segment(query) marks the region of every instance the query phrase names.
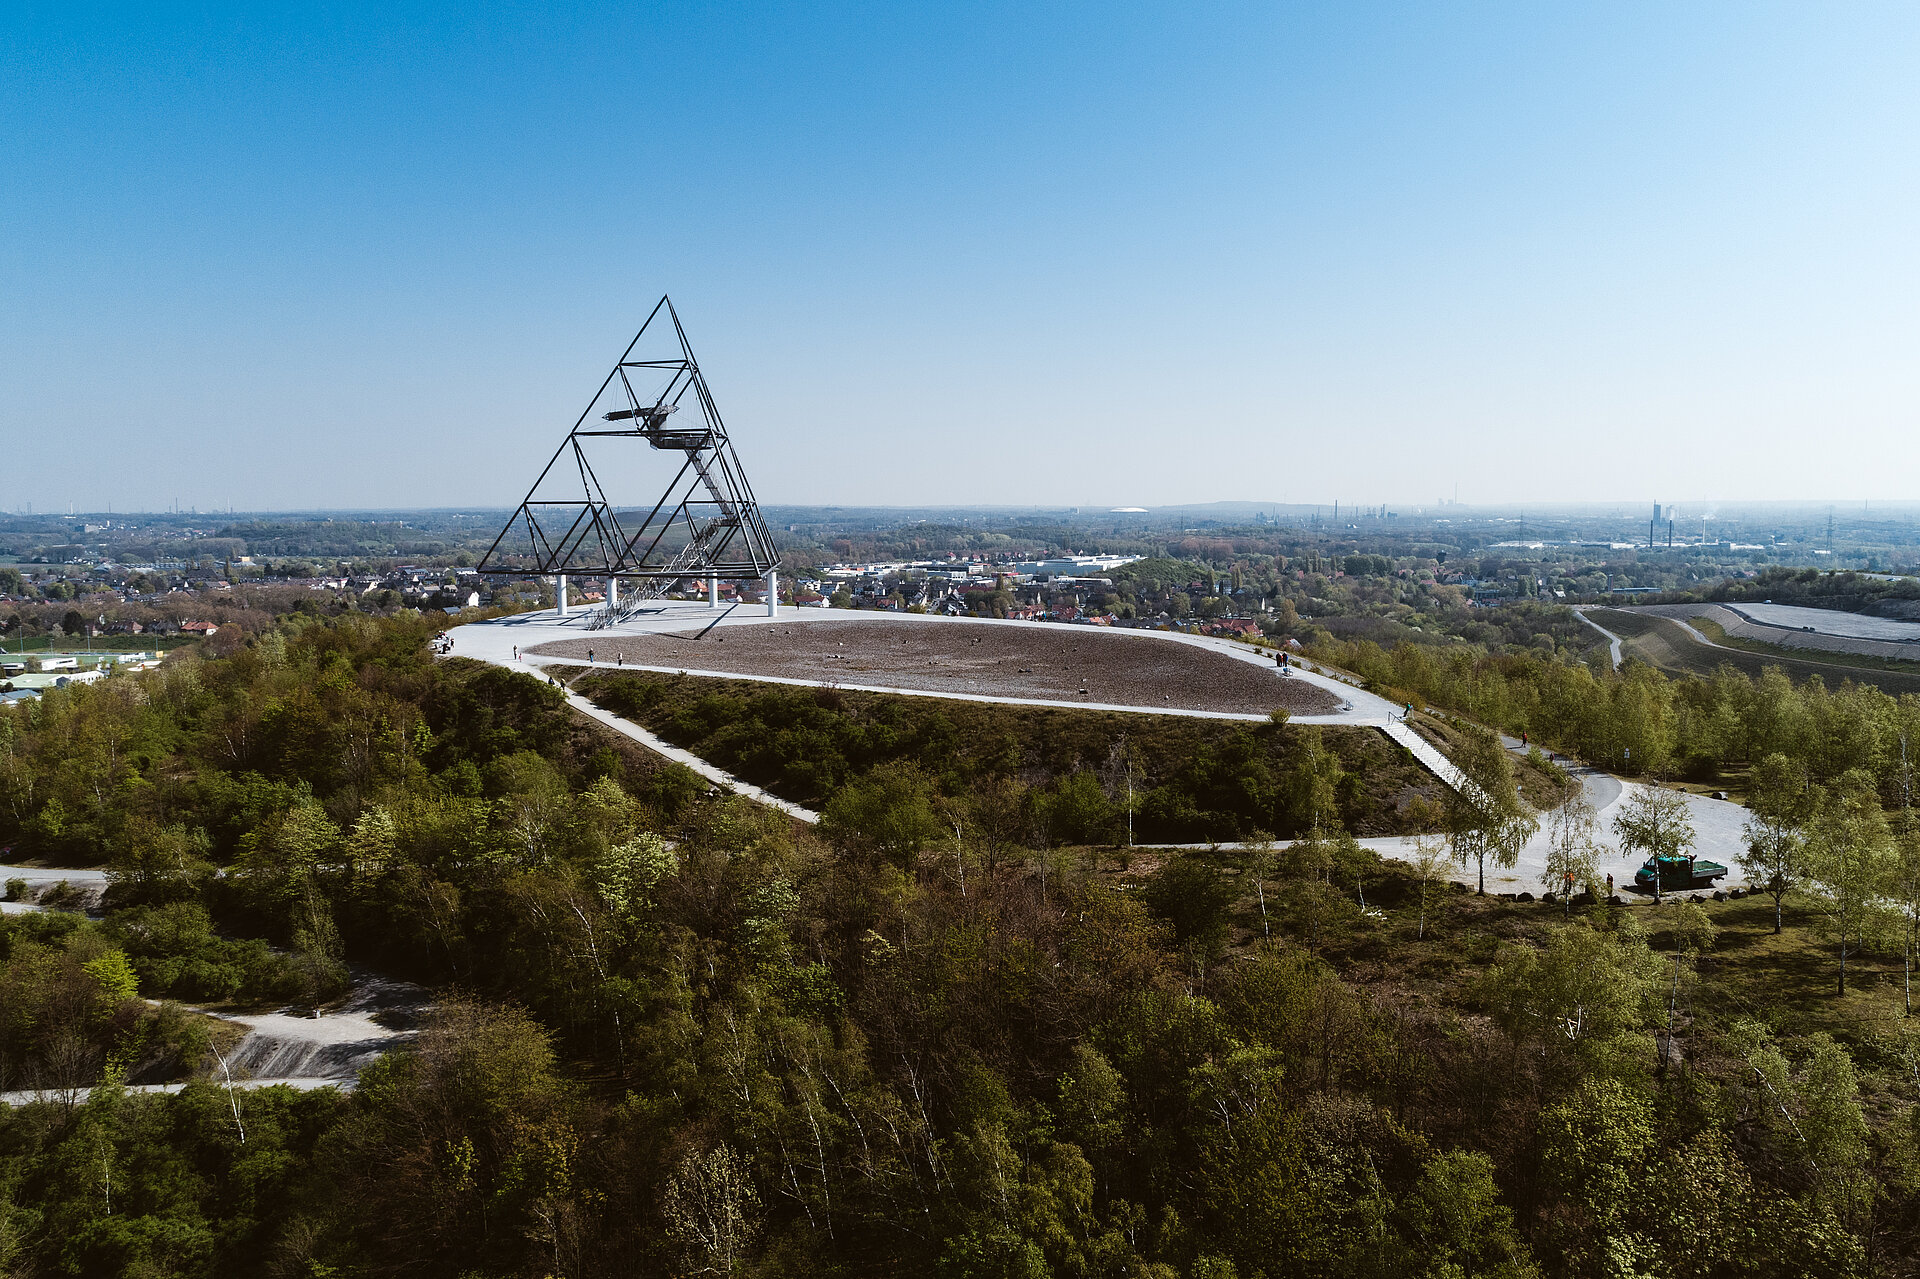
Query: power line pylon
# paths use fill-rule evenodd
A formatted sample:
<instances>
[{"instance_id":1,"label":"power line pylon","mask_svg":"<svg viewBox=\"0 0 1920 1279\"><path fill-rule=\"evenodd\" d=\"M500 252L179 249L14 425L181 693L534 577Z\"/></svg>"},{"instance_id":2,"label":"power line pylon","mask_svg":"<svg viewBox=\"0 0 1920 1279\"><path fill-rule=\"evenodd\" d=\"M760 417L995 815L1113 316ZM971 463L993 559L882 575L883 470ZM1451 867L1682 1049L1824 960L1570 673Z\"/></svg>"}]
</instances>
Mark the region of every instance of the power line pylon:
<instances>
[{"instance_id":1,"label":"power line pylon","mask_svg":"<svg viewBox=\"0 0 1920 1279\"><path fill-rule=\"evenodd\" d=\"M771 591L779 555L669 297L663 296L481 561L478 570L488 575L585 576L637 583L628 604L661 595L679 580L767 580ZM634 474L657 453L675 469L665 488L648 506L617 503L610 497L602 473L617 487L642 482ZM602 615L610 621L618 607L612 598Z\"/></svg>"}]
</instances>

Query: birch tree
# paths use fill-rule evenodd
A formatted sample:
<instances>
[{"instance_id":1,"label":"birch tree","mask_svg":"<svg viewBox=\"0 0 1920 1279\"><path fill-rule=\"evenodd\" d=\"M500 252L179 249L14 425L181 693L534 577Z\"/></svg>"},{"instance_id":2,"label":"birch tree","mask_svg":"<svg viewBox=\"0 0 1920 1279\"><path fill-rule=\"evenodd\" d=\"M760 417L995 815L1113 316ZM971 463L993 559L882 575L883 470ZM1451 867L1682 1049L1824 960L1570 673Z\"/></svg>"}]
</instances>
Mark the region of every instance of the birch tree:
<instances>
[{"instance_id":1,"label":"birch tree","mask_svg":"<svg viewBox=\"0 0 1920 1279\"><path fill-rule=\"evenodd\" d=\"M1753 767L1748 802L1750 816L1745 825L1746 854L1737 860L1750 885L1772 897L1775 905L1775 935L1782 931L1784 898L1804 880L1805 839L1804 834L1808 789L1804 768L1783 754L1773 753Z\"/></svg>"},{"instance_id":2,"label":"birch tree","mask_svg":"<svg viewBox=\"0 0 1920 1279\"><path fill-rule=\"evenodd\" d=\"M1836 946L1838 962L1837 994L1845 995L1847 960L1862 950L1884 922L1887 910L1884 896L1893 888L1897 863L1893 837L1878 799L1872 776L1861 769L1847 773L1822 795L1807 832L1807 862L1809 881L1822 929Z\"/></svg>"},{"instance_id":3,"label":"birch tree","mask_svg":"<svg viewBox=\"0 0 1920 1279\"><path fill-rule=\"evenodd\" d=\"M1469 727L1462 745L1454 751L1453 762L1462 772L1465 784L1456 790L1448 804L1448 840L1455 862L1464 868L1471 863L1477 867L1478 893L1484 895L1486 865L1490 859L1497 868L1511 868L1517 863L1519 852L1538 830L1538 820L1519 793L1506 750L1492 733Z\"/></svg>"},{"instance_id":4,"label":"birch tree","mask_svg":"<svg viewBox=\"0 0 1920 1279\"><path fill-rule=\"evenodd\" d=\"M1596 811L1582 788L1576 790L1549 812L1547 820L1548 846L1542 883L1562 895L1563 914L1570 912L1574 886L1584 885L1591 889L1598 877L1598 861L1612 851L1599 836L1600 825Z\"/></svg>"},{"instance_id":5,"label":"birch tree","mask_svg":"<svg viewBox=\"0 0 1920 1279\"><path fill-rule=\"evenodd\" d=\"M1695 836L1684 797L1678 793L1650 785L1639 787L1625 802L1614 820L1613 829L1625 852L1645 855L1655 860L1654 888L1656 904L1663 900L1659 859L1674 859L1686 855L1695 845Z\"/></svg>"}]
</instances>

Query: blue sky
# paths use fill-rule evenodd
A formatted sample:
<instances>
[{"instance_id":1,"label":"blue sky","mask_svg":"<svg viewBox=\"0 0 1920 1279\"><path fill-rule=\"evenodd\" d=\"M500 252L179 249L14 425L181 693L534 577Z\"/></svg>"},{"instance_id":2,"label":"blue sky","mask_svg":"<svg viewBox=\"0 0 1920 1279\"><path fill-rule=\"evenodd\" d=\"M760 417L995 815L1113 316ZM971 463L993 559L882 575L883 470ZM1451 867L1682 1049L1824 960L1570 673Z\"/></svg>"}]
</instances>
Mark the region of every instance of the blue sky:
<instances>
[{"instance_id":1,"label":"blue sky","mask_svg":"<svg viewBox=\"0 0 1920 1279\"><path fill-rule=\"evenodd\" d=\"M512 504L660 293L671 291L762 499L779 502L1154 504L1222 499L1426 504L1456 488L1465 501L1919 498L1920 336L1920 8L1888 5L762 5L221 7L26 5L0 13L0 506L95 509Z\"/></svg>"}]
</instances>

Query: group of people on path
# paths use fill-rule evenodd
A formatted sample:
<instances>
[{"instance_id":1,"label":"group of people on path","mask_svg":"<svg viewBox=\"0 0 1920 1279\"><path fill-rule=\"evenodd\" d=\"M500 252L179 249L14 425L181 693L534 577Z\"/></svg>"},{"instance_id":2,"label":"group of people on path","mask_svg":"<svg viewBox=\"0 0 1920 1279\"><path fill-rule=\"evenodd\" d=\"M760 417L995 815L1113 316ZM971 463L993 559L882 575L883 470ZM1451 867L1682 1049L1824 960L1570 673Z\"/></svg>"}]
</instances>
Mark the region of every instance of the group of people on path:
<instances>
[{"instance_id":1,"label":"group of people on path","mask_svg":"<svg viewBox=\"0 0 1920 1279\"><path fill-rule=\"evenodd\" d=\"M596 663L595 651L589 648L586 655L587 662L590 666ZM616 653L616 666L624 667L624 653ZM519 648L516 644L513 648L513 660L518 661L522 659Z\"/></svg>"}]
</instances>

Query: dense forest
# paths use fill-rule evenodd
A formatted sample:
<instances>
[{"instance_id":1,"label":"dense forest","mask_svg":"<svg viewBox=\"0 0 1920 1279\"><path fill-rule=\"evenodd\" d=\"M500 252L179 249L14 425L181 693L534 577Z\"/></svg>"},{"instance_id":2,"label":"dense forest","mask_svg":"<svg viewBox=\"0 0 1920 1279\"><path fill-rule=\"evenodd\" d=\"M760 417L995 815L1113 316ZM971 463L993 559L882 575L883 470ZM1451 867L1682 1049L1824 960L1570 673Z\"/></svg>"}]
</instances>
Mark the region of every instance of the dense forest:
<instances>
[{"instance_id":1,"label":"dense forest","mask_svg":"<svg viewBox=\"0 0 1920 1279\"><path fill-rule=\"evenodd\" d=\"M1259 727L1276 796L1303 793L1314 820L1297 842L1217 854L1128 856L1045 821L996 828L988 796L1012 774L861 755L843 730L821 757L845 759L817 831L703 787L580 720L537 678L430 656L427 621L294 617L219 656L184 650L162 666L0 710L0 842L23 857L112 868L104 914L5 915L0 948L5 1087L101 1084L88 1096L0 1108L0 1265L20 1274L1201 1276L1895 1275L1920 1267L1920 1038L1889 1002L1892 951L1864 948L1848 1001L1827 997L1818 910L1790 897L1781 934L1761 899L1634 910L1475 898L1353 845L1326 774L1300 775L1294 726ZM366 1072L353 1092L227 1091L205 1080L202 1021L177 1002L326 1000L353 964L430 984L435 1012L417 1043ZM1698 694L1654 679L1511 657L1416 669L1403 654L1351 653L1368 675L1542 734L1574 731L1565 679L1597 707L1649 706L1670 727ZM1888 780L1889 708L1856 691L1789 691L1793 711L1758 729L1764 687L1745 690L1732 751L1804 750L1821 778ZM129 1093L123 1082L200 1075L178 1095ZM1867 727L1841 733L1831 717L1858 702Z\"/></svg>"},{"instance_id":2,"label":"dense forest","mask_svg":"<svg viewBox=\"0 0 1920 1279\"><path fill-rule=\"evenodd\" d=\"M1705 782L1735 773L1775 752L1800 762L1814 782L1829 781L1858 768L1870 773L1886 805L1908 807L1913 799L1913 769L1920 764L1920 694L1891 695L1868 683L1843 682L1832 688L1816 676L1797 684L1776 666L1753 677L1728 664L1709 677L1673 676L1632 660L1617 674L1516 646L1493 650L1462 645L1445 648L1403 642L1389 649L1367 640L1320 644L1314 654L1365 677L1391 697L1419 698L1539 741L1613 771L1642 776L1682 776Z\"/></svg>"}]
</instances>

